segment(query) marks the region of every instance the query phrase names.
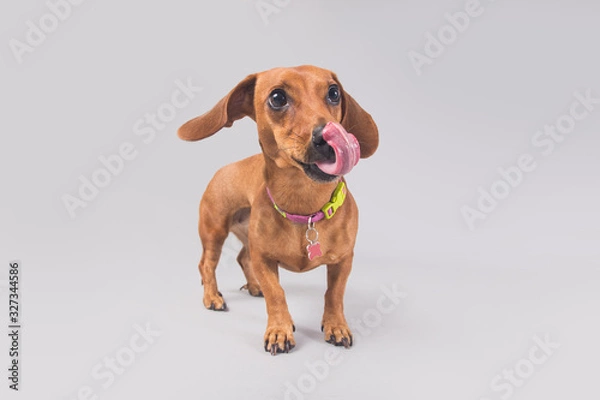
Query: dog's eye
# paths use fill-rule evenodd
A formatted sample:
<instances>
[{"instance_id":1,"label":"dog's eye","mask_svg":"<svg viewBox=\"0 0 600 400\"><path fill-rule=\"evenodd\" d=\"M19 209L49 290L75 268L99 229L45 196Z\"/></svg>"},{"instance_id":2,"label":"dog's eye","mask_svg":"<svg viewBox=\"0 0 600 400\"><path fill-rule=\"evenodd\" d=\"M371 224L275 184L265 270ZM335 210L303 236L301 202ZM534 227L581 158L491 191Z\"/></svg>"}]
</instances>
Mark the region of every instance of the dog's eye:
<instances>
[{"instance_id":1,"label":"dog's eye","mask_svg":"<svg viewBox=\"0 0 600 400\"><path fill-rule=\"evenodd\" d=\"M270 94L269 98L268 103L271 108L275 110L279 110L286 106L288 104L287 97L285 93L282 89L276 89Z\"/></svg>"},{"instance_id":2,"label":"dog's eye","mask_svg":"<svg viewBox=\"0 0 600 400\"><path fill-rule=\"evenodd\" d=\"M329 87L328 94L328 99L330 103L334 104L338 104L340 100L340 91L338 86L336 85L332 85Z\"/></svg>"}]
</instances>

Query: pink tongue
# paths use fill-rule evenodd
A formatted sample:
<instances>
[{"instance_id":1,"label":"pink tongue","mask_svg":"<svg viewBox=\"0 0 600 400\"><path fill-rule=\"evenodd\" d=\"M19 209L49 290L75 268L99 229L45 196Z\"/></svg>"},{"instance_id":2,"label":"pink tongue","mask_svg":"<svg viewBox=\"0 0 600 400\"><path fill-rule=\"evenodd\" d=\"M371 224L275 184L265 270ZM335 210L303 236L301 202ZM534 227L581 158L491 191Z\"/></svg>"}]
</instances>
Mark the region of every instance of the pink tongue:
<instances>
[{"instance_id":1,"label":"pink tongue","mask_svg":"<svg viewBox=\"0 0 600 400\"><path fill-rule=\"evenodd\" d=\"M324 172L331 175L344 175L351 171L353 167L357 164L360 158L360 149L358 141L355 136L347 132L340 124L333 122L328 122L323 129L323 139L333 148L336 157L334 162L317 162L316 164L319 169Z\"/></svg>"}]
</instances>

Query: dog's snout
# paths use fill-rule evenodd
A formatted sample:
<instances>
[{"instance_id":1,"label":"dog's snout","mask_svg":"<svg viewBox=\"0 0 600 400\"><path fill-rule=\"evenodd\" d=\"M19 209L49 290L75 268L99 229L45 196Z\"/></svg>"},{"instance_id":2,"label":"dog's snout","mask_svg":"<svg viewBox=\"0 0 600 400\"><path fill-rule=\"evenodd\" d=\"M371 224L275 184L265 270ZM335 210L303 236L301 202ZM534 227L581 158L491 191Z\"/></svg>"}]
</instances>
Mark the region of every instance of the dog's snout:
<instances>
[{"instance_id":1,"label":"dog's snout","mask_svg":"<svg viewBox=\"0 0 600 400\"><path fill-rule=\"evenodd\" d=\"M332 147L327 143L323 137L323 130L325 125L323 124L314 128L312 134L312 146L318 155L318 158L321 158L325 160L331 160L335 158L335 153Z\"/></svg>"},{"instance_id":2,"label":"dog's snout","mask_svg":"<svg viewBox=\"0 0 600 400\"><path fill-rule=\"evenodd\" d=\"M312 140L313 144L317 147L327 145L326 141L323 138L323 130L325 125L319 125L313 129L312 136Z\"/></svg>"}]
</instances>

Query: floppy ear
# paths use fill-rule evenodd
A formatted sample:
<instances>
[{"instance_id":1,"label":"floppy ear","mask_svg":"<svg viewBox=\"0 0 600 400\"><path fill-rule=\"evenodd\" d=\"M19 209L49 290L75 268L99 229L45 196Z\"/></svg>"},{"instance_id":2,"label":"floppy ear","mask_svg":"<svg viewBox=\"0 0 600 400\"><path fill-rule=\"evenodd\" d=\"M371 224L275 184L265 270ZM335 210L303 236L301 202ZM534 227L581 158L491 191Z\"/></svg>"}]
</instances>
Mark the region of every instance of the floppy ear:
<instances>
[{"instance_id":1,"label":"floppy ear","mask_svg":"<svg viewBox=\"0 0 600 400\"><path fill-rule=\"evenodd\" d=\"M342 90L342 118L340 123L345 129L356 137L360 146L361 158L367 158L374 154L378 146L379 140L378 129L370 114L365 111L348 93Z\"/></svg>"},{"instance_id":2,"label":"floppy ear","mask_svg":"<svg viewBox=\"0 0 600 400\"><path fill-rule=\"evenodd\" d=\"M255 119L254 106L253 107L254 89L256 78L256 73L248 76L243 80L222 99L208 112L187 122L178 129L178 135L181 139L189 141L196 141L211 136L223 128L232 126L233 122L246 116Z\"/></svg>"}]
</instances>

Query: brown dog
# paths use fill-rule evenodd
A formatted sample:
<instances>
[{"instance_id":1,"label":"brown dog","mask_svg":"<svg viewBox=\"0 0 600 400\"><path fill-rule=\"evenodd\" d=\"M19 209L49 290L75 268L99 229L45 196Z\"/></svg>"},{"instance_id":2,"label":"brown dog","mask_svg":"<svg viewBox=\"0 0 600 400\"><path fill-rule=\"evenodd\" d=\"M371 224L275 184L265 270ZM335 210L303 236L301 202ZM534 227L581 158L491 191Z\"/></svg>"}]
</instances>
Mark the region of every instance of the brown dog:
<instances>
[{"instance_id":1,"label":"brown dog","mask_svg":"<svg viewBox=\"0 0 600 400\"><path fill-rule=\"evenodd\" d=\"M199 266L204 288L203 304L211 310L226 310L227 306L217 286L215 272L225 238L232 232L244 243L238 259L247 280L245 287L252 296L265 296L268 319L264 342L265 350L272 354L287 352L295 346L293 322L287 306L284 291L279 283L278 266L297 273L307 271L327 263L327 287L322 325L326 341L336 345L352 346L352 337L343 312L343 300L346 283L351 270L358 223L358 209L352 196L346 189L342 175L348 172L360 158L370 157L378 147L378 130L373 120L342 87L334 73L311 65L292 68L277 68L246 77L210 111L184 124L177 132L181 139L195 141L208 137L247 115L256 122L262 153L226 166L218 171L208 185L200 204L199 232L203 250Z\"/></svg>"}]
</instances>

